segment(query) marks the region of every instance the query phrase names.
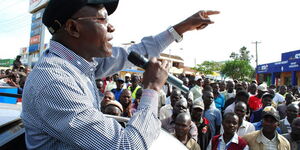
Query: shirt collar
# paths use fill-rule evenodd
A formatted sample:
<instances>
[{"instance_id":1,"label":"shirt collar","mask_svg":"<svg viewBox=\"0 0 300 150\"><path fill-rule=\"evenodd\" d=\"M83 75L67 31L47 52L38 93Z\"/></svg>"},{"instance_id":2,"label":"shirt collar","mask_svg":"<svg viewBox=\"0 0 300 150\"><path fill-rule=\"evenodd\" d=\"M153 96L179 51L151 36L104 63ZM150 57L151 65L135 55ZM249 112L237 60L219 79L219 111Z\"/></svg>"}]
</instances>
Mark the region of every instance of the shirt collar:
<instances>
[{"instance_id":1,"label":"shirt collar","mask_svg":"<svg viewBox=\"0 0 300 150\"><path fill-rule=\"evenodd\" d=\"M95 72L96 68L96 66L99 64L93 59L92 63L87 61L82 57L76 54L71 50L64 46L60 43L53 40L50 40L50 45L49 52L53 53L59 57L68 61L75 66L81 71L87 74L88 73Z\"/></svg>"},{"instance_id":2,"label":"shirt collar","mask_svg":"<svg viewBox=\"0 0 300 150\"><path fill-rule=\"evenodd\" d=\"M240 128L246 128L246 125L245 120L243 120L241 125Z\"/></svg>"},{"instance_id":3,"label":"shirt collar","mask_svg":"<svg viewBox=\"0 0 300 150\"><path fill-rule=\"evenodd\" d=\"M258 136L256 140L258 143L263 143L263 141L270 141L270 140L263 135L262 130L260 130L260 134ZM275 142L279 139L276 137L278 137L277 133L278 134L276 130L275 133L276 131L275 136L271 141L274 142Z\"/></svg>"},{"instance_id":4,"label":"shirt collar","mask_svg":"<svg viewBox=\"0 0 300 150\"><path fill-rule=\"evenodd\" d=\"M232 138L228 143L234 143L238 144L238 136L236 132L235 132L234 136ZM221 141L226 144L224 141L223 136L223 134L219 137L219 141Z\"/></svg>"}]
</instances>

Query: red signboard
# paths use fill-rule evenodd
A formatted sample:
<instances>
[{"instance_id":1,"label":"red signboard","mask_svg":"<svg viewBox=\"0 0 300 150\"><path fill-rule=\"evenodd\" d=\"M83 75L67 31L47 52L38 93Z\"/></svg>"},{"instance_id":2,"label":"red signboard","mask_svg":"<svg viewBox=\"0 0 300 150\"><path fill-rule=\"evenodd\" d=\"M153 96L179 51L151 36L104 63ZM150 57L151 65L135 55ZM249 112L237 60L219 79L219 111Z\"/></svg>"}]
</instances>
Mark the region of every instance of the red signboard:
<instances>
[{"instance_id":1,"label":"red signboard","mask_svg":"<svg viewBox=\"0 0 300 150\"><path fill-rule=\"evenodd\" d=\"M40 42L40 35L37 35L30 38L30 45L35 44L41 43Z\"/></svg>"}]
</instances>

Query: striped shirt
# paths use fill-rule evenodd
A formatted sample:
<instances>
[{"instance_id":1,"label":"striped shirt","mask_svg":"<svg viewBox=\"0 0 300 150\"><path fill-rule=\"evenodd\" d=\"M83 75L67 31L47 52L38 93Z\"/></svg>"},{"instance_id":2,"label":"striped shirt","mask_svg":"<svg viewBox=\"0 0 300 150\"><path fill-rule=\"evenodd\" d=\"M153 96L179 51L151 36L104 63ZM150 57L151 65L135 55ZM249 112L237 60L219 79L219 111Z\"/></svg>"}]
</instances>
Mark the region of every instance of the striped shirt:
<instances>
[{"instance_id":1,"label":"striped shirt","mask_svg":"<svg viewBox=\"0 0 300 150\"><path fill-rule=\"evenodd\" d=\"M161 51L175 40L168 31L164 31L156 36L143 38L141 43L130 47L126 50L115 46L112 50L112 56L107 58L95 58L91 63L87 61L59 43L54 41L50 41L50 48L45 51L27 79L23 94L23 108L21 116L23 120L25 127L26 144L28 149L61 149L65 150L76 149L86 149L90 150L95 149L112 150L121 149L148 149L151 144L159 135L161 123L157 117L158 92L148 89L144 90L138 110L130 120L124 129L116 120L107 118L100 112L100 97L95 83L95 79L111 75L120 70L132 66L132 65L127 59L128 54L131 50L150 57L158 56Z\"/></svg>"}]
</instances>

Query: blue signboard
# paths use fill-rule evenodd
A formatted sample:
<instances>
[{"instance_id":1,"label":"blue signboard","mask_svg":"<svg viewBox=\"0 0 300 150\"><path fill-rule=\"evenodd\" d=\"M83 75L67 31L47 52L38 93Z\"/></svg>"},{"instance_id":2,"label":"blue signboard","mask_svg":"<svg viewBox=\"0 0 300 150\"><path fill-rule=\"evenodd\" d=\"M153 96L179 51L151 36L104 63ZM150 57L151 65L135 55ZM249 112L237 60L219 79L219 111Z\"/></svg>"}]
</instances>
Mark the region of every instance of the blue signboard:
<instances>
[{"instance_id":1,"label":"blue signboard","mask_svg":"<svg viewBox=\"0 0 300 150\"><path fill-rule=\"evenodd\" d=\"M268 73L281 72L285 72L300 71L300 59L295 59L293 60L289 60L278 62L266 64L260 65L257 66L256 72L259 73Z\"/></svg>"},{"instance_id":2,"label":"blue signboard","mask_svg":"<svg viewBox=\"0 0 300 150\"><path fill-rule=\"evenodd\" d=\"M33 44L35 45L30 45L29 48L29 53L35 52L35 51L39 50L39 44Z\"/></svg>"},{"instance_id":3,"label":"blue signboard","mask_svg":"<svg viewBox=\"0 0 300 150\"><path fill-rule=\"evenodd\" d=\"M297 51L285 52L287 53L282 53L282 61L289 60L300 59L300 50L295 50Z\"/></svg>"},{"instance_id":4,"label":"blue signboard","mask_svg":"<svg viewBox=\"0 0 300 150\"><path fill-rule=\"evenodd\" d=\"M30 37L32 37L36 35L40 34L41 30L41 28L38 28L31 30Z\"/></svg>"},{"instance_id":5,"label":"blue signboard","mask_svg":"<svg viewBox=\"0 0 300 150\"><path fill-rule=\"evenodd\" d=\"M36 28L41 26L42 24L42 20L41 19L37 19L39 20L34 20L36 21L32 22L31 26L31 30L35 29Z\"/></svg>"}]
</instances>

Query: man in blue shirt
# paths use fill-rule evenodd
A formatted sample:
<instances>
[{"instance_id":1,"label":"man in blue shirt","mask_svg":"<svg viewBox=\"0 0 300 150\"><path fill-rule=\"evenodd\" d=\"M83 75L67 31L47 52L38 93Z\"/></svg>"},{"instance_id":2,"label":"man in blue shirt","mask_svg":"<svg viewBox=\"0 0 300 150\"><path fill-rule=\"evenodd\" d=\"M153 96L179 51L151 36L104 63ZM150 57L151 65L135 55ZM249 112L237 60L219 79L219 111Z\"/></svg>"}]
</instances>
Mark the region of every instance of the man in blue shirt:
<instances>
[{"instance_id":1,"label":"man in blue shirt","mask_svg":"<svg viewBox=\"0 0 300 150\"><path fill-rule=\"evenodd\" d=\"M157 118L158 92L167 79L168 62L159 62L154 58L150 59L143 77L144 91L137 112L132 116L125 129L116 120L107 118L103 114L100 110L100 96L95 81L96 79L106 77L133 65L127 59L129 52L134 51L140 54L150 57L160 56L158 54L174 41L180 41L184 32L196 29L201 29L214 22L209 19L209 15L219 13L212 11L202 11L161 33L156 36L144 37L140 43L126 49L119 47L114 47L108 42L113 39L112 34L115 29L108 21L108 16L114 12L118 4L118 0L50 0L43 14L42 21L53 36L50 42L49 49L44 52L27 79L23 95L23 101L22 118L24 123L27 149L62 149L66 150L71 149L148 149L160 133L160 120Z\"/></svg>"},{"instance_id":2,"label":"man in blue shirt","mask_svg":"<svg viewBox=\"0 0 300 150\"><path fill-rule=\"evenodd\" d=\"M212 103L214 100L214 96L212 92L210 91L204 91L202 97L204 104L205 107L204 112L204 117L208 119L210 123L210 127L212 135L213 136L217 135L219 134L222 121L222 116L220 111L215 107L211 107Z\"/></svg>"}]
</instances>

